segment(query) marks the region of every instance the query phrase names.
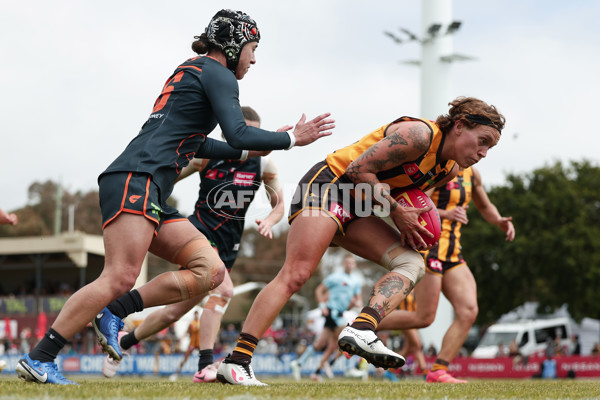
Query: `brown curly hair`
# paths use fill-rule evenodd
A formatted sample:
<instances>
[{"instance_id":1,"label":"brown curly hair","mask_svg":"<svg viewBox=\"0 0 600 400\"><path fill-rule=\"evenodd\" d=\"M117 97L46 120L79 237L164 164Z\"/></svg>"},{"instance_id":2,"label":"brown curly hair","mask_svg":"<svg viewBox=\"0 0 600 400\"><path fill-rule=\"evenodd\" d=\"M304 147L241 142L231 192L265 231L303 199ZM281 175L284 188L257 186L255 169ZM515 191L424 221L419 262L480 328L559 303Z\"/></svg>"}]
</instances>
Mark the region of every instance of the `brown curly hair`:
<instances>
[{"instance_id":1,"label":"brown curly hair","mask_svg":"<svg viewBox=\"0 0 600 400\"><path fill-rule=\"evenodd\" d=\"M482 100L472 97L459 97L449 103L450 108L448 114L439 116L435 122L443 132L448 133L452 128L456 121L462 121L468 129L472 129L479 125L486 125L491 126L501 132L505 124L505 117L493 105L489 105Z\"/></svg>"}]
</instances>

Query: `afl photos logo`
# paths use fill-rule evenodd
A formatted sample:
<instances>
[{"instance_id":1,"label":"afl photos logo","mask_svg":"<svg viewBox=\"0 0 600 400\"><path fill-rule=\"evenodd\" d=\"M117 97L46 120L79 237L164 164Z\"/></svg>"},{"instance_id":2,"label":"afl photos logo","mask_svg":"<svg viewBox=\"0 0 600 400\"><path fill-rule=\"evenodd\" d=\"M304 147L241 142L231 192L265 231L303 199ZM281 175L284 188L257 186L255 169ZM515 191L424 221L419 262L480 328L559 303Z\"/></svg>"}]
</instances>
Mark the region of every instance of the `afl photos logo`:
<instances>
[{"instance_id":1,"label":"afl photos logo","mask_svg":"<svg viewBox=\"0 0 600 400\"><path fill-rule=\"evenodd\" d=\"M261 183L254 181L255 173L236 172L233 182L225 182L216 186L209 191L207 204L211 212L228 219L243 220L247 218L257 218L261 219L267 216L271 211L282 199L277 198L275 204L272 203L270 198L266 202L263 196L254 197L261 187ZM267 197L271 193L276 193L275 189L263 183L267 192ZM244 213L243 211L249 207L252 202L253 207Z\"/></svg>"}]
</instances>

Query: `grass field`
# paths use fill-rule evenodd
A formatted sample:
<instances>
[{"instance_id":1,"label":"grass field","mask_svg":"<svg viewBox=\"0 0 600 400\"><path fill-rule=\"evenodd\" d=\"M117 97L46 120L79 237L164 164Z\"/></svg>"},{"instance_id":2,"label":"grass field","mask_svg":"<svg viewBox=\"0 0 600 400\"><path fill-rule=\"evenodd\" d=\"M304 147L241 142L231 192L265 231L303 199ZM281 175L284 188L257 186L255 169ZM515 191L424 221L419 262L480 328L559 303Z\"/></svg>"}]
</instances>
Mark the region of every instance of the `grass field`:
<instances>
[{"instance_id":1,"label":"grass field","mask_svg":"<svg viewBox=\"0 0 600 400\"><path fill-rule=\"evenodd\" d=\"M403 380L396 382L373 380L366 382L352 380L336 379L318 383L310 381L297 382L278 378L263 380L271 386L250 388L218 384L195 384L189 379L180 378L178 382L170 382L166 379L148 378L122 378L111 380L94 377L73 377L82 385L75 387L41 385L22 382L15 377L9 377L5 372L0 379L0 399L252 399L397 399L600 399L600 380L471 380L468 384L460 385L427 384L420 380Z\"/></svg>"}]
</instances>

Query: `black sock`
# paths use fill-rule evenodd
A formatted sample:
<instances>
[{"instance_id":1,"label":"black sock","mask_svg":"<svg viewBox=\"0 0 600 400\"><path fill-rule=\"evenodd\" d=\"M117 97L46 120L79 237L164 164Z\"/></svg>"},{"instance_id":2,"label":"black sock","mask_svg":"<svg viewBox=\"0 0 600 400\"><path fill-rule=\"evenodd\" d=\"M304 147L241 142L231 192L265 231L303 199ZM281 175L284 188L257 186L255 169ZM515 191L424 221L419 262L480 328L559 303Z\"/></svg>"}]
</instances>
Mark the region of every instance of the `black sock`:
<instances>
[{"instance_id":1,"label":"black sock","mask_svg":"<svg viewBox=\"0 0 600 400\"><path fill-rule=\"evenodd\" d=\"M200 350L199 354L198 371L200 371L206 367L214 362L214 354L213 349L207 349L205 350Z\"/></svg>"},{"instance_id":2,"label":"black sock","mask_svg":"<svg viewBox=\"0 0 600 400\"><path fill-rule=\"evenodd\" d=\"M53 362L60 351L64 347L67 342L61 335L51 328L50 328L42 339L29 354L30 358L33 360L37 360L41 362Z\"/></svg>"},{"instance_id":3,"label":"black sock","mask_svg":"<svg viewBox=\"0 0 600 400\"><path fill-rule=\"evenodd\" d=\"M142 299L138 291L134 289L117 299L107 306L110 312L121 319L123 319L132 313L142 311L144 308Z\"/></svg>"},{"instance_id":4,"label":"black sock","mask_svg":"<svg viewBox=\"0 0 600 400\"><path fill-rule=\"evenodd\" d=\"M139 343L139 342L138 338L137 340L134 333L136 331L134 330L122 337L120 341L120 345L123 350L127 350L133 346Z\"/></svg>"}]
</instances>

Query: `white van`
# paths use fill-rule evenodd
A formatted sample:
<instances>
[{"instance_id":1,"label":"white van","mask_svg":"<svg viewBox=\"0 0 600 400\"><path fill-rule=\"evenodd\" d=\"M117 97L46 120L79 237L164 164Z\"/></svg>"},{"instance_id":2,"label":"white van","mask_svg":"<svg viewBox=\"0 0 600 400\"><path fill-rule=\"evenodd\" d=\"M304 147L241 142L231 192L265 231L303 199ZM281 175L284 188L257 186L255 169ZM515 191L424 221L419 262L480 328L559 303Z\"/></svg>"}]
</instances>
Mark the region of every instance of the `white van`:
<instances>
[{"instance_id":1,"label":"white van","mask_svg":"<svg viewBox=\"0 0 600 400\"><path fill-rule=\"evenodd\" d=\"M527 356L537 355L544 356L548 338L555 342L556 337L560 337L562 347L566 349L570 345L571 329L568 318L553 318L548 319L521 320L509 323L500 323L492 325L488 328L478 345L472 353L472 357L477 358L493 358L497 356L498 352L498 346L501 342L507 352L511 341L516 340L522 355Z\"/></svg>"}]
</instances>

